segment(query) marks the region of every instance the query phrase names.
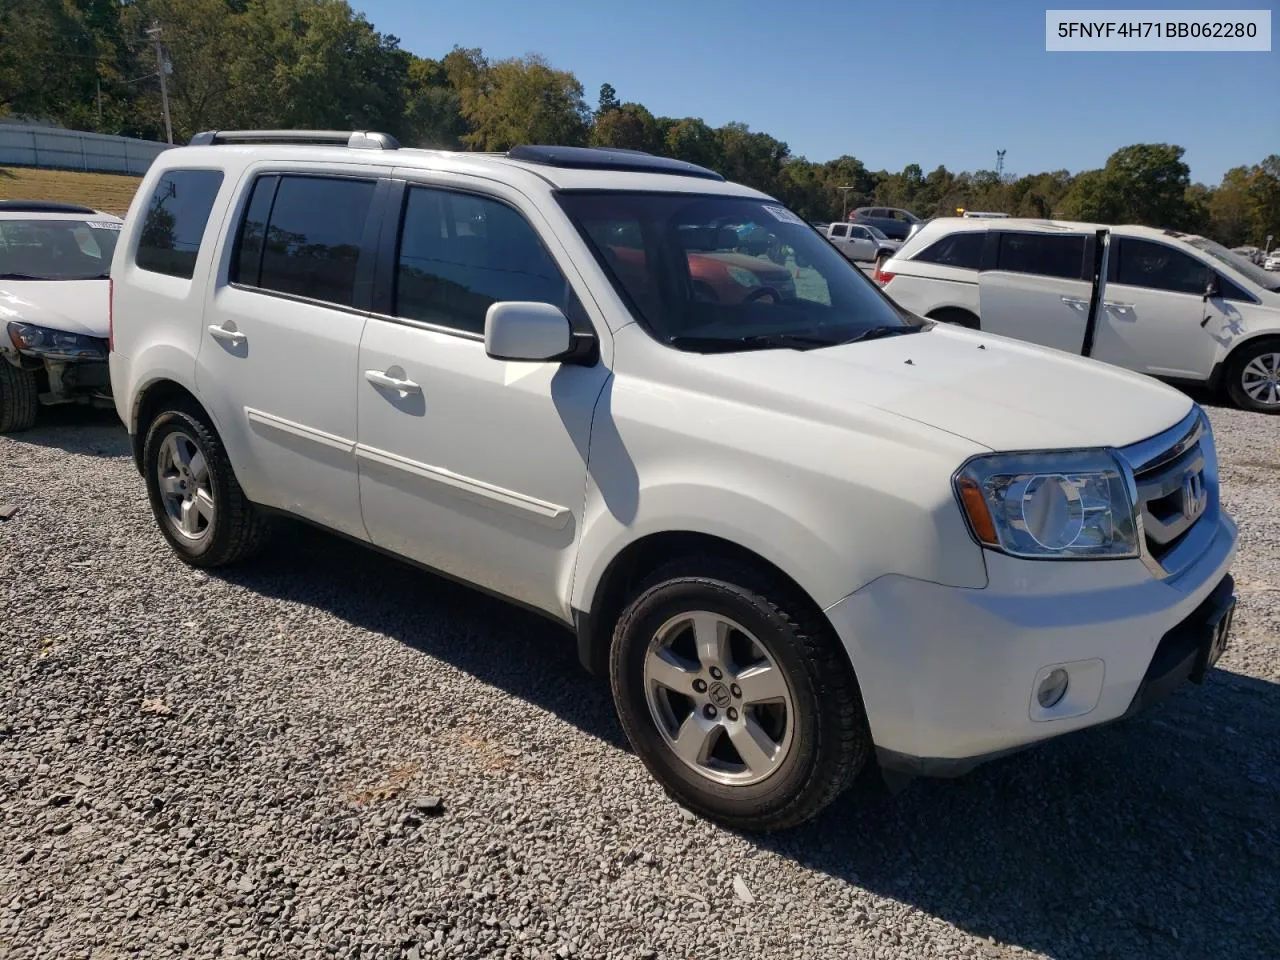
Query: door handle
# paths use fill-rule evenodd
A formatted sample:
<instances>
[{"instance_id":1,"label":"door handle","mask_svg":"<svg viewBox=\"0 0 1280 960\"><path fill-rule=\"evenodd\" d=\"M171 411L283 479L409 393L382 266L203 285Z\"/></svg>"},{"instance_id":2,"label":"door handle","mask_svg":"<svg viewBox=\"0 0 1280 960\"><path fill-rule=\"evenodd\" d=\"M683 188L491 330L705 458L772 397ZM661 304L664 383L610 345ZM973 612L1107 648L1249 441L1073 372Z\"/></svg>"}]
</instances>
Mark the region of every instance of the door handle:
<instances>
[{"instance_id":1,"label":"door handle","mask_svg":"<svg viewBox=\"0 0 1280 960\"><path fill-rule=\"evenodd\" d=\"M1123 311L1127 311L1134 308L1134 304L1130 303L1104 300L1103 303L1104 307Z\"/></svg>"},{"instance_id":2,"label":"door handle","mask_svg":"<svg viewBox=\"0 0 1280 960\"><path fill-rule=\"evenodd\" d=\"M1087 307L1090 302L1086 299L1063 295L1060 299L1064 303L1073 307Z\"/></svg>"},{"instance_id":3,"label":"door handle","mask_svg":"<svg viewBox=\"0 0 1280 960\"><path fill-rule=\"evenodd\" d=\"M208 332L216 339L223 342L229 343L234 346L239 346L247 341L247 336L236 330L227 328L220 325L215 324L207 326Z\"/></svg>"},{"instance_id":4,"label":"door handle","mask_svg":"<svg viewBox=\"0 0 1280 960\"><path fill-rule=\"evenodd\" d=\"M376 386L399 391L407 394L412 393L416 394L422 392L421 386L416 382L406 379L395 378L377 370L367 370L364 374L367 381Z\"/></svg>"}]
</instances>

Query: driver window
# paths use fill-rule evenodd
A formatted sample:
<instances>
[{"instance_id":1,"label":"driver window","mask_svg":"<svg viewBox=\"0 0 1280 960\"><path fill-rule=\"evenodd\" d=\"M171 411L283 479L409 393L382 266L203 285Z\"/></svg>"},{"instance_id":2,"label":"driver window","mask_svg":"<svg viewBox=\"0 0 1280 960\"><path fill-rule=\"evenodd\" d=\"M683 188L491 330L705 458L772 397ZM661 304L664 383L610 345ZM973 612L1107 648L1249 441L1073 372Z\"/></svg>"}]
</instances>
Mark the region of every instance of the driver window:
<instances>
[{"instance_id":1,"label":"driver window","mask_svg":"<svg viewBox=\"0 0 1280 960\"><path fill-rule=\"evenodd\" d=\"M1213 271L1198 260L1178 250L1163 244L1131 238L1120 238L1116 283L1171 292L1199 295L1204 293Z\"/></svg>"}]
</instances>

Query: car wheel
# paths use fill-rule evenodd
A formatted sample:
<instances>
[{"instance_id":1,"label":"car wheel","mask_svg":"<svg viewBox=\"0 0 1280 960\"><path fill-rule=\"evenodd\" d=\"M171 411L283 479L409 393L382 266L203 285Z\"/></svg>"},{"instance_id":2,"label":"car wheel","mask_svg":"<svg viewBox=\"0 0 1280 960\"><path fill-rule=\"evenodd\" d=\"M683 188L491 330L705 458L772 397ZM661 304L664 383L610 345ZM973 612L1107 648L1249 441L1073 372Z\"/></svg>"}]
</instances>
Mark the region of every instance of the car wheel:
<instances>
[{"instance_id":1,"label":"car wheel","mask_svg":"<svg viewBox=\"0 0 1280 960\"><path fill-rule=\"evenodd\" d=\"M871 741L859 688L845 652L821 614L787 584L726 561L706 558L676 563L656 573L625 608L616 626L611 651L611 682L615 703L628 739L647 768L678 803L736 830L771 830L792 826L811 818L853 781L870 754Z\"/></svg>"},{"instance_id":2,"label":"car wheel","mask_svg":"<svg viewBox=\"0 0 1280 960\"><path fill-rule=\"evenodd\" d=\"M35 423L38 404L38 386L34 372L16 367L0 357L0 433L16 432L28 429Z\"/></svg>"},{"instance_id":3,"label":"car wheel","mask_svg":"<svg viewBox=\"0 0 1280 960\"><path fill-rule=\"evenodd\" d=\"M1226 383L1228 396L1236 406L1242 409L1275 414L1280 413L1280 340L1268 339L1245 345L1232 356L1226 371Z\"/></svg>"},{"instance_id":4,"label":"car wheel","mask_svg":"<svg viewBox=\"0 0 1280 960\"><path fill-rule=\"evenodd\" d=\"M146 437L143 454L144 474L152 510L163 535L177 555L192 566L208 568L229 564L252 555L262 546L267 530L267 518L242 492L220 440L202 415L178 409L162 412L153 420Z\"/></svg>"}]
</instances>

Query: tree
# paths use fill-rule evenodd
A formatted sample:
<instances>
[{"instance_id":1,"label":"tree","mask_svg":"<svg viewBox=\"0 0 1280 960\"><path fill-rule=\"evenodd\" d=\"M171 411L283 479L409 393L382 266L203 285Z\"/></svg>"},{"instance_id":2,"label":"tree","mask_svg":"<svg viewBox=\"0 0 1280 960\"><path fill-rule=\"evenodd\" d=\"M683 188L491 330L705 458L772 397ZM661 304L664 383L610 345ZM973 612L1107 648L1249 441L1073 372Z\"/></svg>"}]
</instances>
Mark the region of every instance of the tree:
<instances>
[{"instance_id":1,"label":"tree","mask_svg":"<svg viewBox=\"0 0 1280 960\"><path fill-rule=\"evenodd\" d=\"M659 128L666 127L663 152L670 157L716 170L720 169L723 152L719 134L699 118L687 118L676 120L664 118L657 121Z\"/></svg>"},{"instance_id":2,"label":"tree","mask_svg":"<svg viewBox=\"0 0 1280 960\"><path fill-rule=\"evenodd\" d=\"M1187 189L1190 185L1190 168L1182 161L1183 147L1166 144L1136 144L1119 149L1109 157L1103 171L1108 196L1117 206L1120 214L1116 219L1139 224L1169 228L1181 228L1188 225Z\"/></svg>"},{"instance_id":3,"label":"tree","mask_svg":"<svg viewBox=\"0 0 1280 960\"><path fill-rule=\"evenodd\" d=\"M615 88L607 82L602 84L599 90L597 116L619 108L620 104L617 98L617 93Z\"/></svg>"},{"instance_id":4,"label":"tree","mask_svg":"<svg viewBox=\"0 0 1280 960\"><path fill-rule=\"evenodd\" d=\"M657 123L651 113L641 105L633 103L625 103L597 113L589 135L589 144L593 146L622 148L659 153L663 146Z\"/></svg>"},{"instance_id":5,"label":"tree","mask_svg":"<svg viewBox=\"0 0 1280 960\"><path fill-rule=\"evenodd\" d=\"M590 112L583 99L583 87L570 72L555 70L540 56L508 59L490 65L481 58L455 49L446 59L446 68L460 95L462 112L472 129L462 138L467 145L482 150L505 150L517 144L583 145L586 140ZM462 53L450 69L449 58Z\"/></svg>"},{"instance_id":6,"label":"tree","mask_svg":"<svg viewBox=\"0 0 1280 960\"><path fill-rule=\"evenodd\" d=\"M468 131L467 124L461 113L461 97L458 89L450 83L448 72L441 61L412 57L406 75L404 93L404 117L402 123L402 135L407 145L457 150Z\"/></svg>"}]
</instances>

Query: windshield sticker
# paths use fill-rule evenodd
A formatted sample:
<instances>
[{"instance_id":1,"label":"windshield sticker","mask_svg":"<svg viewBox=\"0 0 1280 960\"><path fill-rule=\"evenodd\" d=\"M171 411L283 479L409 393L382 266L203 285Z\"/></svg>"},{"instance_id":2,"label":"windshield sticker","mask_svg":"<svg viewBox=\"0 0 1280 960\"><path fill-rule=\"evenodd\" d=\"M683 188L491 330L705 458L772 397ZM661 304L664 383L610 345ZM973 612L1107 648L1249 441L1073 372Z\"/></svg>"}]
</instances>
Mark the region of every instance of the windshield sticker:
<instances>
[{"instance_id":1,"label":"windshield sticker","mask_svg":"<svg viewBox=\"0 0 1280 960\"><path fill-rule=\"evenodd\" d=\"M87 225L93 229L116 231L121 231L123 224L114 222L103 222L87 221Z\"/></svg>"},{"instance_id":2,"label":"windshield sticker","mask_svg":"<svg viewBox=\"0 0 1280 960\"><path fill-rule=\"evenodd\" d=\"M802 220L796 215L784 207L771 205L764 205L764 209L770 213L774 218L782 222L800 225L804 225Z\"/></svg>"}]
</instances>

